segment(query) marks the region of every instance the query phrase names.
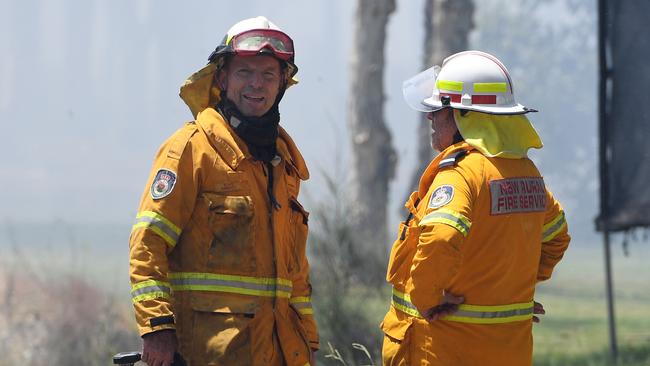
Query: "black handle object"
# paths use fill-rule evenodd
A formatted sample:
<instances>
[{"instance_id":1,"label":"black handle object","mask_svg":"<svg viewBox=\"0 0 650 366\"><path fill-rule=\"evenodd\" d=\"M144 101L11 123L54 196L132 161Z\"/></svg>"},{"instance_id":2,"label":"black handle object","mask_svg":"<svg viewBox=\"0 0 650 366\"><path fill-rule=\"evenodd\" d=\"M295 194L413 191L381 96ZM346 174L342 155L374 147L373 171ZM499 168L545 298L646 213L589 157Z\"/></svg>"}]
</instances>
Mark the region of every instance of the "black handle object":
<instances>
[{"instance_id":1,"label":"black handle object","mask_svg":"<svg viewBox=\"0 0 650 366\"><path fill-rule=\"evenodd\" d=\"M131 366L135 363L141 360L141 353L139 352L122 352L113 356L113 364L120 365L124 365Z\"/></svg>"},{"instance_id":2,"label":"black handle object","mask_svg":"<svg viewBox=\"0 0 650 366\"><path fill-rule=\"evenodd\" d=\"M119 365L130 366L141 360L141 352L122 352L113 356L113 364ZM174 355L174 359L171 366L187 366L186 362L180 354L177 351Z\"/></svg>"}]
</instances>

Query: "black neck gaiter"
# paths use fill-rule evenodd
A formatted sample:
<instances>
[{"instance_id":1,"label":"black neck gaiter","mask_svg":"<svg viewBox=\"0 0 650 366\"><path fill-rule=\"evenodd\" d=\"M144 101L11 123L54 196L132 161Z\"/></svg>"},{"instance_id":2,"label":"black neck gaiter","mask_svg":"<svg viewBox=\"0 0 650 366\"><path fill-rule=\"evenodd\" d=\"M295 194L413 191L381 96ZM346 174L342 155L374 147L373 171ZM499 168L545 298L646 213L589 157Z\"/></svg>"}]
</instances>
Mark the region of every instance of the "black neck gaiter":
<instances>
[{"instance_id":1,"label":"black neck gaiter","mask_svg":"<svg viewBox=\"0 0 650 366\"><path fill-rule=\"evenodd\" d=\"M277 100L268 112L259 117L244 117L235 104L226 97L226 93L222 91L220 101L216 107L233 128L239 137L241 137L247 145L250 152L254 159L269 163L276 155L276 141L279 133L278 129L280 117Z\"/></svg>"}]
</instances>

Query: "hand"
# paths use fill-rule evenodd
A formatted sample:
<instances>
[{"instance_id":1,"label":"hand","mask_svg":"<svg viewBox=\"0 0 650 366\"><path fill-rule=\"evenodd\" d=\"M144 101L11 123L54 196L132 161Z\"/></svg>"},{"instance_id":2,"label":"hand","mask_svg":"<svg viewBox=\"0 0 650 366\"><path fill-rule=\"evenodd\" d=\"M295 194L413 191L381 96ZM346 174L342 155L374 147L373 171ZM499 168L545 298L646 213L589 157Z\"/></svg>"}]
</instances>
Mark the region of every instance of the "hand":
<instances>
[{"instance_id":1,"label":"hand","mask_svg":"<svg viewBox=\"0 0 650 366\"><path fill-rule=\"evenodd\" d=\"M545 314L545 310L542 304L538 302L534 301L534 303L533 314L541 314L541 315ZM534 315L532 316L533 323L540 323L540 318Z\"/></svg>"},{"instance_id":2,"label":"hand","mask_svg":"<svg viewBox=\"0 0 650 366\"><path fill-rule=\"evenodd\" d=\"M177 341L175 331L170 329L166 329L143 335L143 342L142 361L151 366L169 366L172 364L177 347Z\"/></svg>"},{"instance_id":3,"label":"hand","mask_svg":"<svg viewBox=\"0 0 650 366\"><path fill-rule=\"evenodd\" d=\"M464 296L457 296L446 291L443 291L443 299L440 304L429 309L422 314L427 321L431 322L436 320L442 317L455 313L458 309L460 304L464 303Z\"/></svg>"}]
</instances>

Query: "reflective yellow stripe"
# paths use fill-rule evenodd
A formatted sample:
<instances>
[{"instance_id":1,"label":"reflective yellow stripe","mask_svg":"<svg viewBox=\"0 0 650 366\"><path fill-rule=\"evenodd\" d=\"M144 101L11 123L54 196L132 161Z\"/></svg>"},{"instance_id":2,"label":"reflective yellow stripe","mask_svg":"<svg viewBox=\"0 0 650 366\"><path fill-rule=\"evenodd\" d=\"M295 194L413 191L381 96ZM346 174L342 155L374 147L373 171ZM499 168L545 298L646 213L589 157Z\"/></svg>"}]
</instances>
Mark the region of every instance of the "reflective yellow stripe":
<instances>
[{"instance_id":1,"label":"reflective yellow stripe","mask_svg":"<svg viewBox=\"0 0 650 366\"><path fill-rule=\"evenodd\" d=\"M149 300L157 298L169 298L171 293L171 286L168 282L152 280L147 280L132 285L131 290L132 302L140 302L145 300Z\"/></svg>"},{"instance_id":2,"label":"reflective yellow stripe","mask_svg":"<svg viewBox=\"0 0 650 366\"><path fill-rule=\"evenodd\" d=\"M311 298L309 297L293 297L290 299L290 303L311 302Z\"/></svg>"},{"instance_id":3,"label":"reflective yellow stripe","mask_svg":"<svg viewBox=\"0 0 650 366\"><path fill-rule=\"evenodd\" d=\"M421 314L419 312L415 306L411 303L409 295L399 291L394 288L393 289L391 303L397 309L407 314L415 317L422 318Z\"/></svg>"},{"instance_id":4,"label":"reflective yellow stripe","mask_svg":"<svg viewBox=\"0 0 650 366\"><path fill-rule=\"evenodd\" d=\"M136 215L136 221L132 228L132 232L141 229L148 229L156 233L168 243L171 247L175 246L182 230L174 224L168 219L158 213L150 211L142 211Z\"/></svg>"},{"instance_id":5,"label":"reflective yellow stripe","mask_svg":"<svg viewBox=\"0 0 650 366\"><path fill-rule=\"evenodd\" d=\"M465 236L467 236L471 227L471 222L468 218L461 214L455 211L442 208L444 209L439 209L428 214L419 222L419 226L423 226L430 225L436 223L440 223L448 225L456 229L460 232Z\"/></svg>"},{"instance_id":6,"label":"reflective yellow stripe","mask_svg":"<svg viewBox=\"0 0 650 366\"><path fill-rule=\"evenodd\" d=\"M181 229L168 219L164 217L164 216L152 211L142 211L136 216L137 218L146 217L150 217L159 220L173 230L173 232L179 235L180 235L181 231Z\"/></svg>"},{"instance_id":7,"label":"reflective yellow stripe","mask_svg":"<svg viewBox=\"0 0 650 366\"><path fill-rule=\"evenodd\" d=\"M497 82L493 83L473 83L474 91L475 92L491 93L494 92L506 92L507 90L507 84L504 82Z\"/></svg>"},{"instance_id":8,"label":"reflective yellow stripe","mask_svg":"<svg viewBox=\"0 0 650 366\"><path fill-rule=\"evenodd\" d=\"M290 303L300 314L309 315L313 314L313 310L310 297L292 297L289 301Z\"/></svg>"},{"instance_id":9,"label":"reflective yellow stripe","mask_svg":"<svg viewBox=\"0 0 650 366\"><path fill-rule=\"evenodd\" d=\"M566 223L564 211L560 211L560 212L552 221L542 227L542 243L547 242L553 239L566 225Z\"/></svg>"},{"instance_id":10,"label":"reflective yellow stripe","mask_svg":"<svg viewBox=\"0 0 650 366\"><path fill-rule=\"evenodd\" d=\"M441 80L437 80L436 83L436 87L439 89L455 91L462 92L463 90L463 82L459 81Z\"/></svg>"},{"instance_id":11,"label":"reflective yellow stripe","mask_svg":"<svg viewBox=\"0 0 650 366\"><path fill-rule=\"evenodd\" d=\"M464 310L478 312L493 312L514 310L527 309L533 307L534 303L532 302L519 303L504 305L475 305L461 304L458 310Z\"/></svg>"},{"instance_id":12,"label":"reflective yellow stripe","mask_svg":"<svg viewBox=\"0 0 650 366\"><path fill-rule=\"evenodd\" d=\"M460 304L457 312L451 315L440 318L443 320L460 322L478 324L496 324L520 321L532 319L534 302L530 301L531 302L502 305L489 306L481 305L474 305Z\"/></svg>"},{"instance_id":13,"label":"reflective yellow stripe","mask_svg":"<svg viewBox=\"0 0 650 366\"><path fill-rule=\"evenodd\" d=\"M527 320L532 319L532 313L530 314L506 317L502 318L480 318L457 316L453 315L440 318L442 320L459 322L463 323L482 324L498 324L514 322Z\"/></svg>"},{"instance_id":14,"label":"reflective yellow stripe","mask_svg":"<svg viewBox=\"0 0 650 366\"><path fill-rule=\"evenodd\" d=\"M254 277L233 275L206 273L184 272L169 273L171 286L174 291L213 291L256 296L275 297L290 298L292 289L292 281L281 278L276 278Z\"/></svg>"},{"instance_id":15,"label":"reflective yellow stripe","mask_svg":"<svg viewBox=\"0 0 650 366\"><path fill-rule=\"evenodd\" d=\"M532 319L533 313L533 302L531 302L502 305L477 305L463 304L459 305L458 311L451 315L440 318L442 320L478 324L494 324L514 322ZM422 318L415 305L411 303L409 295L393 289L392 303L393 307L407 314L415 317Z\"/></svg>"}]
</instances>

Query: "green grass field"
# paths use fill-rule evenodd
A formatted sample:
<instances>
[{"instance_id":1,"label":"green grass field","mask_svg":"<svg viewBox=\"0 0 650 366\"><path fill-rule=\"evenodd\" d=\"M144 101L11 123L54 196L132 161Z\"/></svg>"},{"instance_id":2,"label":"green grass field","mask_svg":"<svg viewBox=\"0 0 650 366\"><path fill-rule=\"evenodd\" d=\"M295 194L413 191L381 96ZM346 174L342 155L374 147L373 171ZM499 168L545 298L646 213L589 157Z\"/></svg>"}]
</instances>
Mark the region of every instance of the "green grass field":
<instances>
[{"instance_id":1,"label":"green grass field","mask_svg":"<svg viewBox=\"0 0 650 366\"><path fill-rule=\"evenodd\" d=\"M107 364L113 352L140 348L132 317L127 274L126 250L88 247L79 257L69 254L71 248L61 251L42 249L35 254L23 246L20 256L13 258L10 246L0 247L0 304L4 305L0 314L0 348L17 350L42 348L50 352L67 349L61 346L61 338L70 338L70 345L88 339L88 334L100 335L106 341L93 348L93 364L86 359L81 364L96 365ZM534 328L535 366L607 366L615 364L607 358L608 345L607 316L602 243L588 247L571 246L552 279L538 287L536 299L544 304L547 314ZM630 243L630 256L624 257L618 237L612 247L616 314L620 360L619 366L650 366L650 243ZM352 289L353 295L340 298L344 310L353 310L346 319L346 313L335 316L370 334L368 343L356 338L350 342L363 342L369 350L379 351L381 335L378 325L389 306L390 292L387 285L382 294L366 290ZM340 365L341 363L324 357L329 341L347 357L353 354L359 356L325 321L325 313L333 309L319 306L319 299L331 294L316 292L315 296L316 314L321 330L322 350L319 354L320 365ZM120 322L94 316L92 310L107 308L120 315ZM10 362L11 356L0 361L0 365L11 364L37 365L20 353ZM12 298L7 296L12 272L17 276ZM91 309L91 316L80 320L75 309ZM43 291L33 282L37 277L45 289L56 289L51 291ZM27 318L31 319L32 328L24 326ZM13 333L11 324L23 331ZM373 358L376 365L380 362L376 352ZM365 318L365 325L358 323L361 319L352 315ZM48 314L56 316L48 323ZM355 364L368 364L363 359ZM68 328L74 323L74 332Z\"/></svg>"},{"instance_id":2,"label":"green grass field","mask_svg":"<svg viewBox=\"0 0 650 366\"><path fill-rule=\"evenodd\" d=\"M614 364L606 357L609 345L603 256L601 246L591 248L570 248L552 280L540 286L537 292L536 299L544 304L547 314L534 329L536 365L609 365ZM621 365L650 365L650 264L650 247L644 242L630 248L630 253L628 257L623 256L620 245L613 245L613 272L615 296L615 309Z\"/></svg>"},{"instance_id":3,"label":"green grass field","mask_svg":"<svg viewBox=\"0 0 650 366\"><path fill-rule=\"evenodd\" d=\"M608 358L608 335L603 253L600 243L592 247L571 247L557 269L552 279L538 287L536 299L544 304L547 313L534 328L534 357L536 366L607 366L615 364ZM623 256L621 245L613 245L613 273L615 293L615 304L619 351L619 365L632 366L650 366L650 247L647 242L630 246L630 257ZM366 322L378 324L386 311L390 297L388 289L382 298L366 293L355 298L343 299L349 308L361 306L365 309ZM344 353L345 347L337 343L337 337L326 330L327 326L321 322L323 346L328 340ZM326 365L341 364L330 359L322 359ZM374 362L378 364L378 355L374 354ZM367 344L369 349L378 349Z\"/></svg>"}]
</instances>

